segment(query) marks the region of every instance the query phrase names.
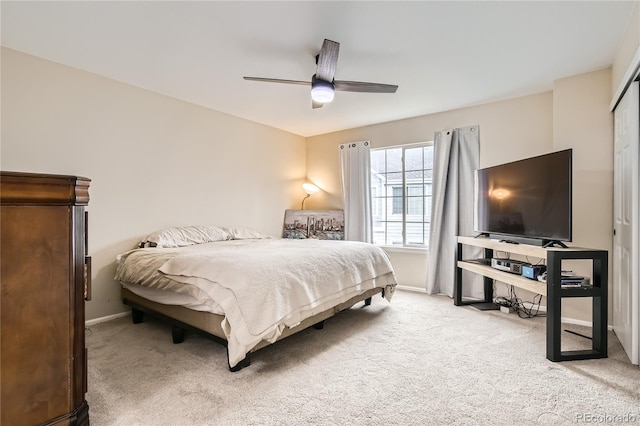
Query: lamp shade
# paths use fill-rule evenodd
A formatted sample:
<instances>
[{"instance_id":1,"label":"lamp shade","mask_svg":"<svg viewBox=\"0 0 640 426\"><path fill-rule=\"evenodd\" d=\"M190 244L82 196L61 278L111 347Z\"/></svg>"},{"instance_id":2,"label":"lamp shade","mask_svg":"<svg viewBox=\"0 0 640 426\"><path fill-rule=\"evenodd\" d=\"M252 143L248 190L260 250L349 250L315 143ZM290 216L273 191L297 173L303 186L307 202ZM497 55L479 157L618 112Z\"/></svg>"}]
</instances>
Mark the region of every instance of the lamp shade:
<instances>
[{"instance_id":1,"label":"lamp shade","mask_svg":"<svg viewBox=\"0 0 640 426\"><path fill-rule=\"evenodd\" d=\"M330 82L318 79L314 75L312 78L311 96L314 101L320 103L327 103L331 102L334 98L335 93L334 84Z\"/></svg>"},{"instance_id":2,"label":"lamp shade","mask_svg":"<svg viewBox=\"0 0 640 426\"><path fill-rule=\"evenodd\" d=\"M319 188L315 185L311 183L304 183L302 186L305 192L310 195L318 192L319 190Z\"/></svg>"}]
</instances>

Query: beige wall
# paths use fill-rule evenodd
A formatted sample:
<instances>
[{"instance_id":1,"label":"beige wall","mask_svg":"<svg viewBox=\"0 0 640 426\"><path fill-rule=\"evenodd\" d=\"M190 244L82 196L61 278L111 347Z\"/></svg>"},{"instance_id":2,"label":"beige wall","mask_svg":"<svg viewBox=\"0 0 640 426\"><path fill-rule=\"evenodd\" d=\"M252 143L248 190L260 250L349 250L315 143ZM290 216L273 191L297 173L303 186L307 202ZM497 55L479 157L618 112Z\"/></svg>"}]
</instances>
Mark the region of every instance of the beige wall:
<instances>
[{"instance_id":1,"label":"beige wall","mask_svg":"<svg viewBox=\"0 0 640 426\"><path fill-rule=\"evenodd\" d=\"M570 77L555 82L553 91L467 108L307 138L307 177L326 191L311 198L309 206L315 208L342 208L338 152L338 144L351 141L370 140L373 148L431 140L436 131L469 125L478 124L480 128L480 166L484 167L573 147L574 156L573 245L611 250L613 168L612 158L613 142L612 116L608 109L611 96L611 68L596 72ZM426 280L426 253L413 253L405 251L390 251L390 256L401 284L423 288ZM586 300L566 300L563 304L563 316L583 321L591 321L591 306ZM517 294L524 300L532 300L534 295L519 289ZM506 286L496 285L498 295L506 295ZM589 266L579 263L574 269L581 270Z\"/></svg>"},{"instance_id":2,"label":"beige wall","mask_svg":"<svg viewBox=\"0 0 640 426\"><path fill-rule=\"evenodd\" d=\"M609 265L611 266L613 214L613 115L609 110L612 72L611 68L558 80L554 84L554 151L573 147L573 245L601 249L609 251ZM591 321L591 299L571 299L563 302L563 316ZM585 275L589 272L589 261L573 262L569 268ZM609 282L611 282L611 267L609 267Z\"/></svg>"},{"instance_id":3,"label":"beige wall","mask_svg":"<svg viewBox=\"0 0 640 426\"><path fill-rule=\"evenodd\" d=\"M629 82L624 78L631 65L634 69L637 64L633 64L633 60L639 49L640 45L640 1L636 0L623 37L618 47L614 60L612 68L612 94L619 90L621 86L625 86Z\"/></svg>"},{"instance_id":4,"label":"beige wall","mask_svg":"<svg viewBox=\"0 0 640 426\"><path fill-rule=\"evenodd\" d=\"M116 254L133 247L145 233L167 226L193 224L247 225L274 235L280 234L284 209L297 207L304 194L299 186L305 176L325 190L307 199L306 208L342 208L337 145L347 141L370 140L373 148L431 140L436 131L478 123L481 136L480 165L484 167L570 147L574 149L574 244L610 249L612 189L612 118L607 109L611 96L612 70L605 70L558 80L553 91L508 100L308 138L304 138L3 48L2 53L2 131L0 169L82 175L92 179L90 210L89 248L94 267L94 300L86 305L89 319L122 312L118 284L113 281ZM426 275L426 253L399 251L389 253L401 284L423 289ZM590 307L570 302L564 313L576 319L590 320Z\"/></svg>"},{"instance_id":5,"label":"beige wall","mask_svg":"<svg viewBox=\"0 0 640 426\"><path fill-rule=\"evenodd\" d=\"M91 179L89 214L89 251L93 258L93 300L87 304L87 318L91 319L125 311L119 296L119 285L113 280L116 255L135 246L144 234L167 226L201 224L251 226L265 233L280 235L285 208L296 208L304 194L300 186L305 176L305 143L304 138L74 69L2 48L2 119L0 168L4 170L54 173L85 176Z\"/></svg>"},{"instance_id":6,"label":"beige wall","mask_svg":"<svg viewBox=\"0 0 640 426\"><path fill-rule=\"evenodd\" d=\"M342 208L342 196L338 156L338 144L351 141L370 140L373 148L433 140L435 131L478 124L480 128L480 166L484 167L553 151L553 100L552 91L538 94L472 107L398 121L359 128L313 137L307 139L307 178L321 187L324 191L311 197L308 202L309 208ZM405 250L397 251L392 249L388 252L401 285L424 288L426 280L426 252Z\"/></svg>"},{"instance_id":7,"label":"beige wall","mask_svg":"<svg viewBox=\"0 0 640 426\"><path fill-rule=\"evenodd\" d=\"M574 199L573 242L577 245L610 249L612 244L613 168L613 114L609 111L611 68L558 80L554 84L554 151L573 147Z\"/></svg>"},{"instance_id":8,"label":"beige wall","mask_svg":"<svg viewBox=\"0 0 640 426\"><path fill-rule=\"evenodd\" d=\"M353 129L307 138L307 177L323 189L321 193L315 195L308 200L308 208L341 208L342 200L338 156L338 144L351 141L369 140L374 148L433 140L434 133L441 130L476 124L480 126L481 149L480 156L481 167L497 164L552 150L552 92L539 94L488 104Z\"/></svg>"}]
</instances>

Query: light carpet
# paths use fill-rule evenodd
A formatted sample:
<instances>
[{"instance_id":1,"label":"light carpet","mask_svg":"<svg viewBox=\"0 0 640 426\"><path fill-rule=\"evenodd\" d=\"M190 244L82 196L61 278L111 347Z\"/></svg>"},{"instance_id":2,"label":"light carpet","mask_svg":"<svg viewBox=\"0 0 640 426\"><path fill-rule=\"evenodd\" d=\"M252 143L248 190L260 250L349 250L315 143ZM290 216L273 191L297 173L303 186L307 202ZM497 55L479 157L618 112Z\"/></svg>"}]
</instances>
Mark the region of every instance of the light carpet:
<instances>
[{"instance_id":1,"label":"light carpet","mask_svg":"<svg viewBox=\"0 0 640 426\"><path fill-rule=\"evenodd\" d=\"M169 326L145 316L145 323L133 325L130 316L91 326L87 332L90 419L93 426L112 425L458 425L613 423L640 423L640 369L630 363L614 334L609 332L609 357L605 359L552 363L545 358L545 318L521 319L517 315L455 306L450 298L398 290L390 304L378 296L368 308L360 304L327 320L323 330L308 329L252 354L252 365L236 373L228 372L225 347L196 335L189 335L183 344L173 345ZM563 349L590 349L590 340L563 332ZM590 335L590 327L565 326L575 331Z\"/></svg>"}]
</instances>

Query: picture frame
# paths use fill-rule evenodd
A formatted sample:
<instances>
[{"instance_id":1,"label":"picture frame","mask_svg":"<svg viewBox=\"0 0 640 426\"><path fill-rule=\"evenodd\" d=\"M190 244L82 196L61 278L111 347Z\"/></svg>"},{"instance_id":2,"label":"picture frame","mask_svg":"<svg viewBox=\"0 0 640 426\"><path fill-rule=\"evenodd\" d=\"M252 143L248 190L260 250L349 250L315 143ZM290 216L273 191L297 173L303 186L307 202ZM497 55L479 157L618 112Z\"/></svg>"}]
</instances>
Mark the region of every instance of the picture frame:
<instances>
[{"instance_id":1,"label":"picture frame","mask_svg":"<svg viewBox=\"0 0 640 426\"><path fill-rule=\"evenodd\" d=\"M344 240L344 210L286 210L285 213L283 229L283 238L297 239Z\"/></svg>"}]
</instances>

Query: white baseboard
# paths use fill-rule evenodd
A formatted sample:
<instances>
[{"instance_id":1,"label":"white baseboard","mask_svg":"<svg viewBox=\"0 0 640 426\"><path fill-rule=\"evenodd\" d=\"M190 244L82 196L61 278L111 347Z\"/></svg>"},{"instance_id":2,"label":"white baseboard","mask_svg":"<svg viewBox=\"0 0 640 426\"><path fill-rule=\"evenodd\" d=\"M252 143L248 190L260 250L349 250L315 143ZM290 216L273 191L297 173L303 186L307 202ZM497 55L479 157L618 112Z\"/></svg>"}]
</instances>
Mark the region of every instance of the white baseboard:
<instances>
[{"instance_id":1,"label":"white baseboard","mask_svg":"<svg viewBox=\"0 0 640 426\"><path fill-rule=\"evenodd\" d=\"M579 320L571 318L563 317L561 317L561 322L564 323L583 326L590 327L592 327L592 323L588 321ZM609 324L608 324L607 328L609 331L613 331L613 326Z\"/></svg>"},{"instance_id":2,"label":"white baseboard","mask_svg":"<svg viewBox=\"0 0 640 426\"><path fill-rule=\"evenodd\" d=\"M106 316L90 320L85 321L85 326L91 326L96 324L113 320L119 318L131 315L130 311L126 312L124 312L116 314Z\"/></svg>"},{"instance_id":3,"label":"white baseboard","mask_svg":"<svg viewBox=\"0 0 640 426\"><path fill-rule=\"evenodd\" d=\"M563 323L588 327L592 327L592 322L583 320L580 320L568 317L561 317L561 322ZM546 306L542 305L541 304L539 311L542 312L546 313L547 311ZM610 331L614 330L612 325L608 325L608 330Z\"/></svg>"},{"instance_id":4,"label":"white baseboard","mask_svg":"<svg viewBox=\"0 0 640 426\"><path fill-rule=\"evenodd\" d=\"M426 293L426 289L412 286L398 285L397 284L396 288L401 290L417 292L424 293Z\"/></svg>"}]
</instances>

